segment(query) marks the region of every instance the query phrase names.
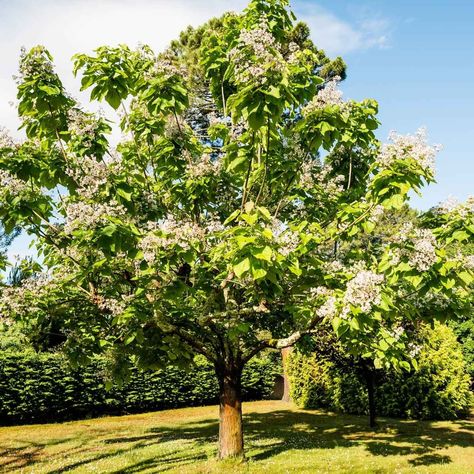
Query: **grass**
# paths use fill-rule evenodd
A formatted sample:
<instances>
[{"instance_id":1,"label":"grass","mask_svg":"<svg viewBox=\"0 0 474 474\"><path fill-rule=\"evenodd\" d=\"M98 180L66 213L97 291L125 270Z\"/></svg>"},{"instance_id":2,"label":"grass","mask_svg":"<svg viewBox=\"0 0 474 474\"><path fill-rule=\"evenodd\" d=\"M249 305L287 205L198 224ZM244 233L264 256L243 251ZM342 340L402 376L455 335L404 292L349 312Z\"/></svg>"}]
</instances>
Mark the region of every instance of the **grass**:
<instances>
[{"instance_id":1,"label":"grass","mask_svg":"<svg viewBox=\"0 0 474 474\"><path fill-rule=\"evenodd\" d=\"M279 400L244 403L247 462L241 463L216 461L217 407L190 408L119 417L109 417L64 423L0 428L0 473L61 473L66 471L77 473L143 473L160 472L185 474L190 473L310 473L416 472L431 473L474 473L474 421L438 422L418 422L381 419L379 430L368 430L366 417L337 415L315 410L301 410Z\"/></svg>"}]
</instances>

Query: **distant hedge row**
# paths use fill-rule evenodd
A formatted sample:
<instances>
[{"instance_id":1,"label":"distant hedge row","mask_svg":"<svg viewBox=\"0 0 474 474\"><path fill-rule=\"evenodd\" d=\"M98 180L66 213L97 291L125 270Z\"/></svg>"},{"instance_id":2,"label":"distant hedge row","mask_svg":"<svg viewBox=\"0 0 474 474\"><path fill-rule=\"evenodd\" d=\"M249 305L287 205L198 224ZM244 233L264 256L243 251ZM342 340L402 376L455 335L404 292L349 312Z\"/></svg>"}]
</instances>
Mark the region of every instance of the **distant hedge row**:
<instances>
[{"instance_id":1,"label":"distant hedge row","mask_svg":"<svg viewBox=\"0 0 474 474\"><path fill-rule=\"evenodd\" d=\"M133 370L129 381L121 386L114 386L108 391L105 386L106 380L105 362L100 359L94 360L90 365L73 370L60 354L38 354L32 353L0 355L0 422L4 424L42 422L49 421L53 422L109 414L118 414L149 411L188 406L196 406L216 403L218 399L218 385L212 367L202 359L196 358L196 366L189 371L172 368L154 372L145 372ZM269 398L274 388L275 378L279 371L275 364L263 359L254 359L247 366L243 373L243 395L246 400Z\"/></svg>"}]
</instances>

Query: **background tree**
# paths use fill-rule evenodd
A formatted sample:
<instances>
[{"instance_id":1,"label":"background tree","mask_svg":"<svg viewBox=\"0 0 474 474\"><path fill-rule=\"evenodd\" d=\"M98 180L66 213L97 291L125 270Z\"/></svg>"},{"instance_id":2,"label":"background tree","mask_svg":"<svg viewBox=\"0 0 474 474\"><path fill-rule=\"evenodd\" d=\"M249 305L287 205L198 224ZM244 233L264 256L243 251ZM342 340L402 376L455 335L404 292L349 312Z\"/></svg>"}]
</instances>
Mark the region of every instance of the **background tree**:
<instances>
[{"instance_id":1,"label":"background tree","mask_svg":"<svg viewBox=\"0 0 474 474\"><path fill-rule=\"evenodd\" d=\"M18 82L19 114L28 139L22 143L7 142L1 149L0 216L8 232L18 226L37 237L37 248L44 261L44 271L21 287L3 291L3 313L40 318L54 310L61 312L67 338L63 348L79 364L104 350L116 359L116 376L123 376L132 363L142 368L189 364L197 352L213 363L220 387L219 457L243 456L241 376L245 363L265 348L284 349L328 320L353 353L369 354L378 365L406 365L404 339L391 339L399 313L414 320L435 318L429 307L417 307L415 295L439 294L446 300L445 314L462 311L473 275L463 260L448 257L442 247L446 241L472 239L472 210L461 220L455 212L440 215L441 227L419 233L413 228L377 256L357 249L339 267L336 249L359 234L374 231L374 218L381 208L400 208L409 194L433 180L434 149L427 145L423 135L392 137L392 143L381 147L375 137L377 105L373 100L343 102L328 64L296 26L285 0L253 0L242 15L229 14L209 24L199 48L171 49L156 57L147 46L131 51L127 46L97 48L94 55L76 55L74 71L81 74L82 89L91 89L91 99L104 101L121 113L120 128L124 137L115 149L106 140L113 124L107 119L84 111L66 92L53 68L50 55L42 46L22 54ZM359 175L354 172L359 162L365 171Z\"/></svg>"}]
</instances>

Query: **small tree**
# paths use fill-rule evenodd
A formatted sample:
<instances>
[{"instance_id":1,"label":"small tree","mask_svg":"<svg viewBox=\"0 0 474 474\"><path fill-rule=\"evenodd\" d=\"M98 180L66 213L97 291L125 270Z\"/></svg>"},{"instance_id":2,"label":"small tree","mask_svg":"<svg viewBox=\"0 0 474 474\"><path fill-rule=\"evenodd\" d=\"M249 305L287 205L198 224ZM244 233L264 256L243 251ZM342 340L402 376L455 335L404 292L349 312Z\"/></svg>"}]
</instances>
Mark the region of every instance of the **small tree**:
<instances>
[{"instance_id":1,"label":"small tree","mask_svg":"<svg viewBox=\"0 0 474 474\"><path fill-rule=\"evenodd\" d=\"M397 245L398 262L391 245L379 256L357 250L346 256L346 267L338 266L337 249L358 234L373 232L375 215L381 208L398 208L406 202L408 193L432 181L434 152L422 135L399 137L381 148L375 137L377 105L374 100L344 102L330 71L344 68L340 59L332 63L310 43L303 27L294 25L286 0L253 0L242 15L227 14L193 36L200 49L175 47L156 57L149 48L100 47L93 56L76 55L74 71L82 74L82 89L92 89L91 97L121 111L120 128L124 136L115 149L108 143L111 121L85 111L66 93L52 66L50 54L41 46L22 54L18 82L19 113L28 139L21 143L3 142L0 154L0 216L7 230L17 226L36 236L37 249L43 258L45 273L32 279L20 290L4 290L3 311L41 318L52 309L61 314L69 336L64 347L79 364L103 350L116 356L118 376L132 363L144 368L189 363L197 352L213 363L220 387L219 458L243 455L241 376L243 366L263 349L289 347L324 321L331 320L338 335L354 342L351 347L360 352L375 351L377 363L398 364L405 347L402 340L391 340L391 328L400 312L415 320L436 316L415 305L417 293L447 295L446 315L465 298L472 274L457 258L448 259L441 246L448 239L472 239L472 213L460 220L455 214L442 214L443 227L420 234L410 230Z\"/></svg>"}]
</instances>

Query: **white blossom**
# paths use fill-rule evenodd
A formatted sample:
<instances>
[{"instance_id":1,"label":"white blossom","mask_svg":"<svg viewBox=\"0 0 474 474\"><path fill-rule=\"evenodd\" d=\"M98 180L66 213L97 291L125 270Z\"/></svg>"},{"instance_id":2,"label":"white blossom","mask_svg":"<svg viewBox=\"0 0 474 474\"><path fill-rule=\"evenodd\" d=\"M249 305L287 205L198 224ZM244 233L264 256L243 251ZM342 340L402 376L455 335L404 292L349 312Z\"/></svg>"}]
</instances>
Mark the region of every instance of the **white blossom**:
<instances>
[{"instance_id":1,"label":"white blossom","mask_svg":"<svg viewBox=\"0 0 474 474\"><path fill-rule=\"evenodd\" d=\"M47 56L46 49L41 46L37 46L27 53L25 46L21 48L20 57L19 76L14 78L19 82L21 82L26 78L38 75L50 75L54 73L53 65L51 61Z\"/></svg>"},{"instance_id":2,"label":"white blossom","mask_svg":"<svg viewBox=\"0 0 474 474\"><path fill-rule=\"evenodd\" d=\"M289 228L281 221L278 219L273 219L272 223L271 230L275 239L280 246L279 252L283 255L287 256L295 250L299 246L300 241L298 233L293 231Z\"/></svg>"},{"instance_id":3,"label":"white blossom","mask_svg":"<svg viewBox=\"0 0 474 474\"><path fill-rule=\"evenodd\" d=\"M329 176L333 173L333 167L328 163L321 164L317 161L307 161L302 164L299 180L299 184L303 189L310 190L317 186L325 197L329 199L333 199L340 195L344 190L344 183L346 179L344 175Z\"/></svg>"},{"instance_id":4,"label":"white blossom","mask_svg":"<svg viewBox=\"0 0 474 474\"><path fill-rule=\"evenodd\" d=\"M49 295L51 290L51 285L54 281L50 273L39 273L23 280L19 286L4 286L0 292L0 318L5 319L13 315L24 315L39 310L34 302Z\"/></svg>"},{"instance_id":5,"label":"white blossom","mask_svg":"<svg viewBox=\"0 0 474 474\"><path fill-rule=\"evenodd\" d=\"M384 280L384 276L368 270L362 270L357 273L356 276L347 283L346 290L343 301L346 306L346 315L349 310L349 305L360 308L364 313L369 313L373 307L379 305L381 301L381 285Z\"/></svg>"},{"instance_id":6,"label":"white blossom","mask_svg":"<svg viewBox=\"0 0 474 474\"><path fill-rule=\"evenodd\" d=\"M427 143L426 134L426 129L420 128L415 135L400 135L392 131L389 135L389 139L391 143L385 144L382 147L378 159L379 163L385 168L390 168L396 161L403 160L410 158L416 161L422 169L434 174L435 170L435 158L437 153L441 149L439 145L432 146Z\"/></svg>"},{"instance_id":7,"label":"white blossom","mask_svg":"<svg viewBox=\"0 0 474 474\"><path fill-rule=\"evenodd\" d=\"M436 261L437 257L435 252L436 248L436 240L433 234L430 230L420 229L416 231L414 243L414 249L409 259L410 264L419 271L427 271Z\"/></svg>"},{"instance_id":8,"label":"white blossom","mask_svg":"<svg viewBox=\"0 0 474 474\"><path fill-rule=\"evenodd\" d=\"M437 260L436 251L436 239L432 231L428 229L415 229L412 223L406 223L401 229L395 241L401 244L409 244L407 247L401 250L400 256L408 258L408 261L411 266L421 272L428 270Z\"/></svg>"},{"instance_id":9,"label":"white blossom","mask_svg":"<svg viewBox=\"0 0 474 474\"><path fill-rule=\"evenodd\" d=\"M16 177L9 172L5 170L0 169L0 195L7 193L14 196L17 196L29 190L29 188L26 182Z\"/></svg>"},{"instance_id":10,"label":"white blossom","mask_svg":"<svg viewBox=\"0 0 474 474\"><path fill-rule=\"evenodd\" d=\"M0 149L5 148L14 148L15 146L15 142L11 136L8 130L4 127L0 127Z\"/></svg>"},{"instance_id":11,"label":"white blossom","mask_svg":"<svg viewBox=\"0 0 474 474\"><path fill-rule=\"evenodd\" d=\"M169 79L174 76L179 76L183 77L187 74L186 68L177 66L167 59L162 58L156 59L151 70L145 73L145 79L151 79L154 77L159 76L164 78Z\"/></svg>"},{"instance_id":12,"label":"white blossom","mask_svg":"<svg viewBox=\"0 0 474 474\"><path fill-rule=\"evenodd\" d=\"M408 355L412 358L414 358L421 352L422 348L422 346L414 343L412 342L411 342L407 344Z\"/></svg>"},{"instance_id":13,"label":"white blossom","mask_svg":"<svg viewBox=\"0 0 474 474\"><path fill-rule=\"evenodd\" d=\"M337 312L337 308L336 304L337 300L334 296L331 296L327 298L327 300L316 310L316 314L320 317L326 319L332 319L335 315Z\"/></svg>"},{"instance_id":14,"label":"white blossom","mask_svg":"<svg viewBox=\"0 0 474 474\"><path fill-rule=\"evenodd\" d=\"M450 213L456 209L460 204L458 199L452 196L449 196L446 200L440 203L434 208L434 212L437 214L445 214Z\"/></svg>"},{"instance_id":15,"label":"white blossom","mask_svg":"<svg viewBox=\"0 0 474 474\"><path fill-rule=\"evenodd\" d=\"M390 335L391 336L396 340L398 341L404 334L405 333L405 329L401 326L396 326L389 331Z\"/></svg>"},{"instance_id":16,"label":"white blossom","mask_svg":"<svg viewBox=\"0 0 474 474\"><path fill-rule=\"evenodd\" d=\"M229 59L234 63L236 82L243 84L250 82L256 82L260 84L266 84L268 74L275 75L284 71L285 63L275 39L270 31L265 18L262 18L257 27L250 29L243 29L240 34L237 46L232 49L228 55Z\"/></svg>"},{"instance_id":17,"label":"white blossom","mask_svg":"<svg viewBox=\"0 0 474 474\"><path fill-rule=\"evenodd\" d=\"M96 136L98 127L98 123L96 119L91 115L84 112L77 108L73 108L68 111L68 126L69 132L76 136L84 139L84 144L87 146L91 146Z\"/></svg>"},{"instance_id":18,"label":"white blossom","mask_svg":"<svg viewBox=\"0 0 474 474\"><path fill-rule=\"evenodd\" d=\"M125 310L129 302L133 297L128 295L123 295L119 298L108 297L104 297L99 295L95 297L94 301L98 308L103 311L110 312L114 316L118 316L122 314Z\"/></svg>"},{"instance_id":19,"label":"white blossom","mask_svg":"<svg viewBox=\"0 0 474 474\"><path fill-rule=\"evenodd\" d=\"M287 59L288 63L292 65L298 63L299 55L300 51L301 51L298 45L294 42L290 42L288 46L289 54L289 55Z\"/></svg>"},{"instance_id":20,"label":"white blossom","mask_svg":"<svg viewBox=\"0 0 474 474\"><path fill-rule=\"evenodd\" d=\"M85 157L78 158L73 167L71 167L67 170L67 174L77 183L79 187L77 191L80 195L86 198L91 198L98 192L100 187L106 183L110 174L110 170L106 163L90 157L84 156Z\"/></svg>"},{"instance_id":21,"label":"white blossom","mask_svg":"<svg viewBox=\"0 0 474 474\"><path fill-rule=\"evenodd\" d=\"M338 87L341 78L337 76L326 83L324 87L320 89L310 102L303 108L302 115L308 115L317 110L323 109L329 106L336 106L348 109L351 105L343 100L343 93Z\"/></svg>"},{"instance_id":22,"label":"white blossom","mask_svg":"<svg viewBox=\"0 0 474 474\"><path fill-rule=\"evenodd\" d=\"M456 214L463 218L466 218L474 213L474 196L469 196L464 203L460 202L455 198L451 197L434 208L434 212L440 215L447 214Z\"/></svg>"},{"instance_id":23,"label":"white blossom","mask_svg":"<svg viewBox=\"0 0 474 474\"><path fill-rule=\"evenodd\" d=\"M324 271L328 274L332 274L341 272L345 270L347 270L341 261L336 259L326 263L323 266Z\"/></svg>"},{"instance_id":24,"label":"white blossom","mask_svg":"<svg viewBox=\"0 0 474 474\"><path fill-rule=\"evenodd\" d=\"M126 218L128 214L125 208L114 200L107 203L86 202L80 201L78 202L70 202L65 205L65 210L66 216L64 230L67 235L78 229L92 229L105 224L108 222L108 217Z\"/></svg>"},{"instance_id":25,"label":"white blossom","mask_svg":"<svg viewBox=\"0 0 474 474\"><path fill-rule=\"evenodd\" d=\"M209 154L203 154L200 160L189 163L186 167L186 173L194 178L199 178L205 176L218 174L220 172L221 164L220 160L213 160Z\"/></svg>"},{"instance_id":26,"label":"white blossom","mask_svg":"<svg viewBox=\"0 0 474 474\"><path fill-rule=\"evenodd\" d=\"M191 241L203 241L205 237L205 229L196 223L189 220L182 220L178 222L173 216L169 215L166 219L158 223L154 222L149 222L147 226L147 231L139 243L139 247L142 251L144 255L144 259L150 264L154 263L156 259L156 252L163 248L167 248L178 245L183 249L189 249Z\"/></svg>"}]
</instances>

